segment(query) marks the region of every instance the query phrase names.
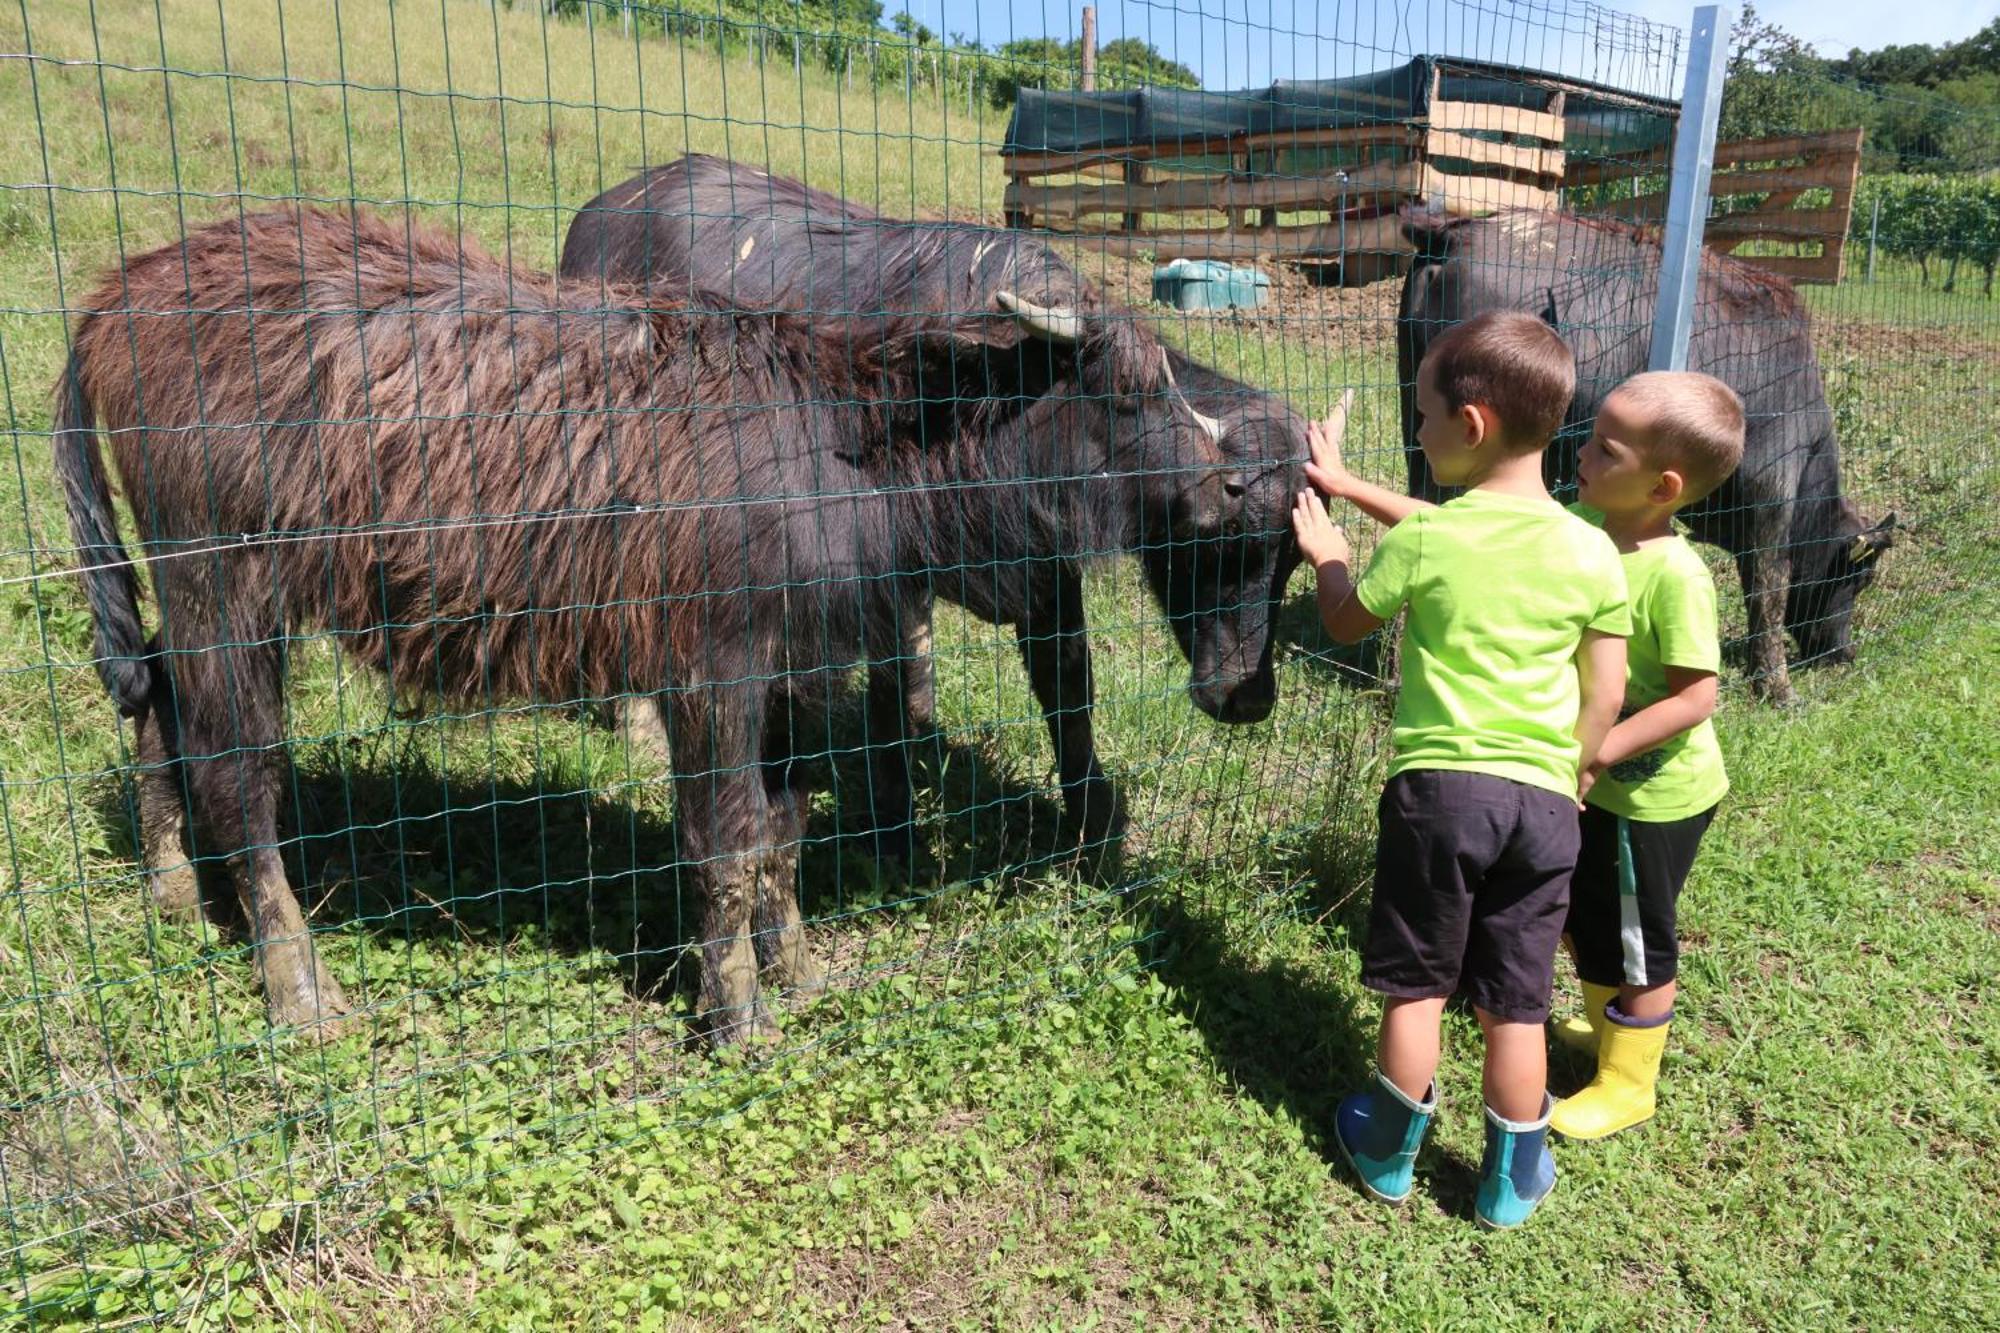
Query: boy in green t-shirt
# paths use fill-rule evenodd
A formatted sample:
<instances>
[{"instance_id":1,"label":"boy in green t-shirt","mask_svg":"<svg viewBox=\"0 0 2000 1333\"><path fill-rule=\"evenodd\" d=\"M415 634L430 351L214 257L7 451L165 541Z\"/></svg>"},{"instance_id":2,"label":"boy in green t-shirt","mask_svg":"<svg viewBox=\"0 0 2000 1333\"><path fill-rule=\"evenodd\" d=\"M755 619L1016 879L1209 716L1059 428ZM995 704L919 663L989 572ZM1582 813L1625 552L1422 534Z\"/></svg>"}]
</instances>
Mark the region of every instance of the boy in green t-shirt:
<instances>
[{"instance_id":1,"label":"boy in green t-shirt","mask_svg":"<svg viewBox=\"0 0 2000 1333\"><path fill-rule=\"evenodd\" d=\"M1625 678L1623 639L1629 628L1623 572L1610 538L1557 505L1542 484L1542 454L1563 419L1576 383L1572 351L1552 329L1529 314L1494 311L1450 330L1432 343L1417 377L1418 438L1435 479L1467 493L1435 508L1355 480L1339 465L1338 444L1345 408L1312 429L1311 481L1323 494L1350 499L1390 528L1357 586L1349 582L1347 541L1311 492L1300 492L1293 519L1302 554L1317 571L1320 614L1333 637L1354 643L1406 609L1391 766L1379 807L1380 835L1362 983L1385 996L1375 1086L1341 1102L1335 1136L1371 1196L1395 1203L1409 1196L1415 1155L1434 1109L1442 1011L1459 990L1472 1000L1485 1037L1486 1142L1474 1212L1484 1226L1521 1224L1555 1184L1547 1137L1545 1024L1578 839L1579 776L1616 718Z\"/></svg>"},{"instance_id":2,"label":"boy in green t-shirt","mask_svg":"<svg viewBox=\"0 0 2000 1333\"><path fill-rule=\"evenodd\" d=\"M1745 426L1741 401L1727 385L1704 374L1659 372L1634 376L1606 398L1579 459L1580 502L1571 511L1602 528L1622 552L1634 629L1629 642L1625 710L1586 775L1581 844L1566 930L1585 995L1585 1014L1557 1028L1558 1039L1596 1052L1597 1075L1583 1091L1557 1105L1551 1124L1565 1138L1594 1140L1643 1122L1654 1114L1656 1081L1674 1007L1678 958L1676 902L1728 781L1712 724L1720 660L1714 583L1706 565L1672 527L1675 513L1709 495L1734 472L1742 456Z\"/></svg>"}]
</instances>

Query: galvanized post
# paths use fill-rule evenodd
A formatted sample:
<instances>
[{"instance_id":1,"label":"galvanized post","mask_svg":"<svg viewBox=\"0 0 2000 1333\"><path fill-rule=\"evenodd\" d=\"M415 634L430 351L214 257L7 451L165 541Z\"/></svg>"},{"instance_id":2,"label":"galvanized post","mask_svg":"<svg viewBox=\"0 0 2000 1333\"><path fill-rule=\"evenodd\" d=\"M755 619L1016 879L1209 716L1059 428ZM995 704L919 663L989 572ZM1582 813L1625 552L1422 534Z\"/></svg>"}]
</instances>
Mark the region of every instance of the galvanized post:
<instances>
[{"instance_id":1,"label":"galvanized post","mask_svg":"<svg viewBox=\"0 0 2000 1333\"><path fill-rule=\"evenodd\" d=\"M1729 28L1724 6L1700 5L1693 12L1686 80L1676 134L1664 237L1660 281L1649 356L1650 370L1685 369L1697 284L1722 94Z\"/></svg>"},{"instance_id":2,"label":"galvanized post","mask_svg":"<svg viewBox=\"0 0 2000 1333\"><path fill-rule=\"evenodd\" d=\"M1867 266L1865 281L1871 285L1875 279L1878 234L1881 205L1881 196L1878 191L1874 197L1871 212L1870 236Z\"/></svg>"}]
</instances>

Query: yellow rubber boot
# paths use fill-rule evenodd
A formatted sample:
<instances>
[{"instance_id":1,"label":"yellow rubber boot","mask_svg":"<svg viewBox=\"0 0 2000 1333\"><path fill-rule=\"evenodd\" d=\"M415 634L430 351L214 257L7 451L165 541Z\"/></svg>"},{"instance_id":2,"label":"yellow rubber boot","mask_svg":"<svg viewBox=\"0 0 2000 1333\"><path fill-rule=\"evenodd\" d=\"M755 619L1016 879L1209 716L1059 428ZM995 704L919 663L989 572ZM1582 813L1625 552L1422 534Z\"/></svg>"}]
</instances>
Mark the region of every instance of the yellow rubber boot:
<instances>
[{"instance_id":1,"label":"yellow rubber boot","mask_svg":"<svg viewBox=\"0 0 2000 1333\"><path fill-rule=\"evenodd\" d=\"M1629 1026L1608 1018L1604 1025L1595 1078L1583 1091L1557 1104L1549 1124L1560 1134L1572 1140L1597 1140L1641 1123L1654 1116L1658 1073L1670 1025L1668 1021L1645 1027Z\"/></svg>"},{"instance_id":2,"label":"yellow rubber boot","mask_svg":"<svg viewBox=\"0 0 2000 1333\"><path fill-rule=\"evenodd\" d=\"M1554 1031L1558 1043L1581 1054L1596 1055L1599 1049L1602 1032L1606 1024L1605 1007L1618 998L1618 988L1582 981L1583 1011L1556 1025Z\"/></svg>"}]
</instances>

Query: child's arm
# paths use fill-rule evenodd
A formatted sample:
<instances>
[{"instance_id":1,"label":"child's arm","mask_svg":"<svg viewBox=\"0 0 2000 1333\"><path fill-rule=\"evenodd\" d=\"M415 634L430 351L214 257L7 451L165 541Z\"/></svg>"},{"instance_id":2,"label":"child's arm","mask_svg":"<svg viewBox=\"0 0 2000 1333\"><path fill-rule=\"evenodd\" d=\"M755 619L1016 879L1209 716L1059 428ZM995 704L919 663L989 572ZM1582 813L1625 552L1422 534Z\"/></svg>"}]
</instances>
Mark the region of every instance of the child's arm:
<instances>
[{"instance_id":1,"label":"child's arm","mask_svg":"<svg viewBox=\"0 0 2000 1333\"><path fill-rule=\"evenodd\" d=\"M1716 711L1719 680L1714 672L1667 665L1665 673L1669 692L1664 698L1616 724L1603 741L1596 760L1598 768L1606 768L1653 749L1707 720Z\"/></svg>"},{"instance_id":2,"label":"child's arm","mask_svg":"<svg viewBox=\"0 0 2000 1333\"><path fill-rule=\"evenodd\" d=\"M1321 494L1332 499L1345 499L1385 526L1393 526L1417 510L1434 507L1427 502L1386 489L1355 477L1345 467L1341 453L1347 414L1353 398L1353 390L1348 388L1324 421L1309 423L1308 434L1311 457L1306 469L1308 479Z\"/></svg>"},{"instance_id":3,"label":"child's arm","mask_svg":"<svg viewBox=\"0 0 2000 1333\"><path fill-rule=\"evenodd\" d=\"M1574 733L1582 748L1579 764L1579 805L1596 778L1604 742L1614 728L1624 695L1626 667L1626 645L1625 638L1585 629L1575 660L1579 676L1581 703Z\"/></svg>"},{"instance_id":4,"label":"child's arm","mask_svg":"<svg viewBox=\"0 0 2000 1333\"><path fill-rule=\"evenodd\" d=\"M1368 611L1355 596L1349 569L1351 553L1343 531L1332 522L1322 502L1309 491L1301 491L1296 498L1293 516L1295 532L1303 558L1315 568L1317 583L1317 604L1323 625L1335 640L1349 644L1360 642L1385 622Z\"/></svg>"}]
</instances>

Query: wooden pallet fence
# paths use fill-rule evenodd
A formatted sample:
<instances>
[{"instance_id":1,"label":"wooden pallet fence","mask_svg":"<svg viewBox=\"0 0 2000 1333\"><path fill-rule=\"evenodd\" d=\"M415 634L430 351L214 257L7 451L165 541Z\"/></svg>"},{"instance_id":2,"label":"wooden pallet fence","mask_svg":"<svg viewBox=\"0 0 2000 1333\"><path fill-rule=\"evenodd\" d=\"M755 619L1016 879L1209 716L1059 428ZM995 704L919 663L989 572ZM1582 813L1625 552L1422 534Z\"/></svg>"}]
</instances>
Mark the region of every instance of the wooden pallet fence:
<instances>
[{"instance_id":1,"label":"wooden pallet fence","mask_svg":"<svg viewBox=\"0 0 2000 1333\"><path fill-rule=\"evenodd\" d=\"M1846 244L1862 153L1863 130L1859 127L1811 135L1777 136L1729 142L1717 145L1705 242L1709 248L1738 257L1799 282L1838 283L1844 274ZM1664 149L1625 160L1573 163L1566 184L1575 187L1631 179L1636 191L1630 198L1594 202L1583 211L1648 223L1665 218L1669 154ZM1757 253L1772 244L1788 247L1789 254ZM1738 252L1754 242L1757 249L1747 255Z\"/></svg>"},{"instance_id":2,"label":"wooden pallet fence","mask_svg":"<svg viewBox=\"0 0 2000 1333\"><path fill-rule=\"evenodd\" d=\"M1421 120L1153 142L1064 153L1018 153L1005 155L1007 224L1089 235L1094 246L1129 255L1144 253L1160 258L1338 260L1353 252L1403 250L1396 210L1405 203L1428 204L1461 214L1557 206L1564 175L1562 91L1549 91L1544 109L1432 100L1429 115ZM1289 175L1273 170L1281 152L1303 149L1346 149L1361 161L1348 169ZM1228 159L1230 169L1194 174L1168 171L1158 164L1193 158ZM1279 226L1279 214L1325 214L1325 220Z\"/></svg>"}]
</instances>

